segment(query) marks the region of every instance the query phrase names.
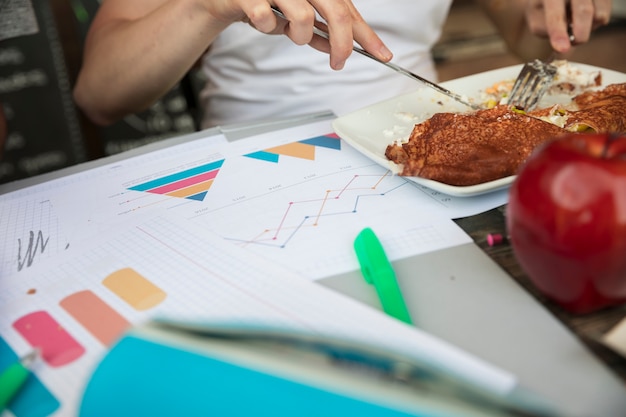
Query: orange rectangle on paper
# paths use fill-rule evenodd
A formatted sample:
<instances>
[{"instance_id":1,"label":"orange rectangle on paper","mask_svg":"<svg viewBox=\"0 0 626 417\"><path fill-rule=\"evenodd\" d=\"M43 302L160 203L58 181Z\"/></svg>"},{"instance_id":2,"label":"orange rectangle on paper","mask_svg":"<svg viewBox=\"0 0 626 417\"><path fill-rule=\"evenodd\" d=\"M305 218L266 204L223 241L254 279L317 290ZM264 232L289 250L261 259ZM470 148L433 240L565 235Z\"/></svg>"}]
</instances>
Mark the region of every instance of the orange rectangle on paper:
<instances>
[{"instance_id":1,"label":"orange rectangle on paper","mask_svg":"<svg viewBox=\"0 0 626 417\"><path fill-rule=\"evenodd\" d=\"M106 346L109 346L119 338L124 331L130 327L130 323L116 311L95 294L87 289L73 294L61 300L60 305L77 321L98 340Z\"/></svg>"},{"instance_id":2,"label":"orange rectangle on paper","mask_svg":"<svg viewBox=\"0 0 626 417\"><path fill-rule=\"evenodd\" d=\"M24 337L33 348L39 348L42 359L51 366L56 367L62 366L70 363L82 356L85 351L84 347L77 342L56 320L45 311L36 311L20 318L13 323L13 327Z\"/></svg>"},{"instance_id":3,"label":"orange rectangle on paper","mask_svg":"<svg viewBox=\"0 0 626 417\"><path fill-rule=\"evenodd\" d=\"M109 275L103 280L103 284L110 290L130 305L137 310L146 310L154 307L162 302L166 297L166 293L160 288L131 268L123 268Z\"/></svg>"}]
</instances>

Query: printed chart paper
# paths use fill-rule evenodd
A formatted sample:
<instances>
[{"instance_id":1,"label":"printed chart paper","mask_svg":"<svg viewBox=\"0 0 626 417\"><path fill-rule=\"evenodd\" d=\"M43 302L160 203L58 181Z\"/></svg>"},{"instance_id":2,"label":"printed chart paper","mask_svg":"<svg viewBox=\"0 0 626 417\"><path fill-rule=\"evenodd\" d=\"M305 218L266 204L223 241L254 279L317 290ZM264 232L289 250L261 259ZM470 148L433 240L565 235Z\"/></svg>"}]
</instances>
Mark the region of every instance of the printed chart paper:
<instances>
[{"instance_id":1,"label":"printed chart paper","mask_svg":"<svg viewBox=\"0 0 626 417\"><path fill-rule=\"evenodd\" d=\"M22 272L33 265L79 246L83 240L96 236L117 225L132 225L149 217L165 213L194 221L199 227L214 231L226 241L248 249L300 272L312 280L353 270L358 267L352 248L353 238L365 227L372 227L379 236L392 260L468 242L470 238L449 219L475 214L503 204L507 195L501 192L466 198L447 196L394 176L352 148L332 133L329 120L258 135L228 143L222 136L203 138L108 164L0 196L1 231L6 238L0 245L0 277Z\"/></svg>"},{"instance_id":2,"label":"printed chart paper","mask_svg":"<svg viewBox=\"0 0 626 417\"><path fill-rule=\"evenodd\" d=\"M465 380L502 394L507 393L515 384L514 377L444 342L355 301L309 281L292 272L233 245L225 245L223 239L209 233L199 233L194 223L158 217L129 228L117 228L54 261L34 267L20 276L19 282L0 281L0 293L5 295L0 302L0 361L13 360L38 346L42 356L34 368L34 375L9 408L16 416L74 416L90 374L107 349L130 325L142 323L156 316L196 322L215 320L254 322L351 337L363 342L389 346L426 360Z\"/></svg>"}]
</instances>

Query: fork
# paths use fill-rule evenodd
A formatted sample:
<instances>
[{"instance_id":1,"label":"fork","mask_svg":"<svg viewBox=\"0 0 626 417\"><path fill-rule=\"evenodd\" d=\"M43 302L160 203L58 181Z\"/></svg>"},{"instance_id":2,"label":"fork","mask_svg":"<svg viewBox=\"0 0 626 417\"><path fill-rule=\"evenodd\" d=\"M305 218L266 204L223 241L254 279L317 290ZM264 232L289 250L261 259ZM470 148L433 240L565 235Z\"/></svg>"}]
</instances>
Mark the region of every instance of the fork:
<instances>
[{"instance_id":1,"label":"fork","mask_svg":"<svg viewBox=\"0 0 626 417\"><path fill-rule=\"evenodd\" d=\"M469 102L468 99L420 76L404 68L390 62L383 61L363 49L353 45L352 50L362 55L386 66L401 74L418 81L431 88L475 110L479 110L483 108L477 104ZM313 33L328 40L330 35L326 32L314 26L313 29ZM288 20L284 14L279 9L272 5L272 10L275 15L285 20Z\"/></svg>"},{"instance_id":2,"label":"fork","mask_svg":"<svg viewBox=\"0 0 626 417\"><path fill-rule=\"evenodd\" d=\"M525 111L529 111L533 109L549 88L557 72L557 67L551 63L556 59L557 53L553 52L545 62L538 59L526 63L521 70L511 90L508 100L508 104ZM575 39L571 22L568 25L568 33L570 42L574 43Z\"/></svg>"},{"instance_id":3,"label":"fork","mask_svg":"<svg viewBox=\"0 0 626 417\"><path fill-rule=\"evenodd\" d=\"M537 59L526 63L521 70L513 86L508 99L508 104L524 111L529 111L534 108L550 86L557 72L557 67L551 64L552 59L549 61L543 61Z\"/></svg>"}]
</instances>

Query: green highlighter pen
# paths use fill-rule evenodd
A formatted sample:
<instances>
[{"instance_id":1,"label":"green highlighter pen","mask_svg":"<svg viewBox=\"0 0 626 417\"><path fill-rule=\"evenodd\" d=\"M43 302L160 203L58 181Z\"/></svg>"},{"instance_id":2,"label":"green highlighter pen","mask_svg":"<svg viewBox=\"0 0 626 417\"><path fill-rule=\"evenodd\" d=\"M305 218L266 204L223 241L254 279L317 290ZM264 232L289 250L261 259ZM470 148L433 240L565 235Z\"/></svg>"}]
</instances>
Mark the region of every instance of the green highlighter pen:
<instances>
[{"instance_id":1,"label":"green highlighter pen","mask_svg":"<svg viewBox=\"0 0 626 417\"><path fill-rule=\"evenodd\" d=\"M400 289L392 266L388 259L382 246L379 240L371 228L365 228L359 233L354 242L354 247L361 269L362 274L367 282L375 287L382 306L385 313L405 323L412 324L411 318Z\"/></svg>"},{"instance_id":2,"label":"green highlighter pen","mask_svg":"<svg viewBox=\"0 0 626 417\"><path fill-rule=\"evenodd\" d=\"M11 365L0 374L0 412L5 409L8 404L20 390L26 381L30 373L30 367L38 355L38 351L36 350L21 358L19 361Z\"/></svg>"}]
</instances>

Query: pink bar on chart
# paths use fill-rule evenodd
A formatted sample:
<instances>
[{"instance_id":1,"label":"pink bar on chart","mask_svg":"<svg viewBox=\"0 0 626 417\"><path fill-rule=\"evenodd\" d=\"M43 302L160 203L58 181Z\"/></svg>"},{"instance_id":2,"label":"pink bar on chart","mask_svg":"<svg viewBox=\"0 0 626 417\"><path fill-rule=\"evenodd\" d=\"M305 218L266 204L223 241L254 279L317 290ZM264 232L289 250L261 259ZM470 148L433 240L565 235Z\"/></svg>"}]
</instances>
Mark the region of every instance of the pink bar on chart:
<instances>
[{"instance_id":1,"label":"pink bar on chart","mask_svg":"<svg viewBox=\"0 0 626 417\"><path fill-rule=\"evenodd\" d=\"M130 327L130 323L116 311L90 290L84 290L73 294L64 298L59 304L88 331L105 346L110 346Z\"/></svg>"},{"instance_id":2,"label":"pink bar on chart","mask_svg":"<svg viewBox=\"0 0 626 417\"><path fill-rule=\"evenodd\" d=\"M54 318L44 311L36 311L20 318L13 323L13 327L23 336L33 348L38 348L44 361L54 367L59 367L70 363L82 356L85 350Z\"/></svg>"},{"instance_id":3,"label":"pink bar on chart","mask_svg":"<svg viewBox=\"0 0 626 417\"><path fill-rule=\"evenodd\" d=\"M197 184L201 182L205 182L214 179L219 171L219 169L214 169L214 170L182 180L178 181L159 187L149 190L151 193L164 194L168 193L172 191L191 186Z\"/></svg>"}]
</instances>

